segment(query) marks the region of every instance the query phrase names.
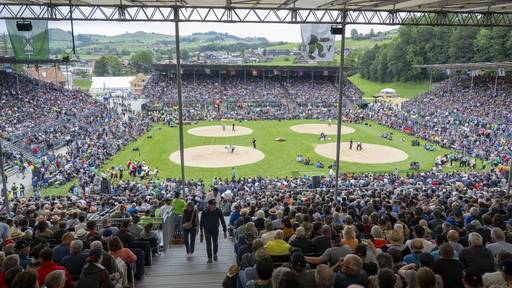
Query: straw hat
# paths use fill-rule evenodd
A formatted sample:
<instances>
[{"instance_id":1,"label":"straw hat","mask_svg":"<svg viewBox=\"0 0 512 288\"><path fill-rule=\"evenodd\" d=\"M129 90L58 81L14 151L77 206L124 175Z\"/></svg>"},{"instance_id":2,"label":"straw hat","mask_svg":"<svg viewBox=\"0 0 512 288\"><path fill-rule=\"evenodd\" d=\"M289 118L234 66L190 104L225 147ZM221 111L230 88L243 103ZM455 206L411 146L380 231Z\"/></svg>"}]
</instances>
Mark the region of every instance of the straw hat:
<instances>
[{"instance_id":1,"label":"straw hat","mask_svg":"<svg viewBox=\"0 0 512 288\"><path fill-rule=\"evenodd\" d=\"M11 237L12 239L16 239L24 236L24 233L19 230L20 229L15 229L15 230L11 232Z\"/></svg>"},{"instance_id":2,"label":"straw hat","mask_svg":"<svg viewBox=\"0 0 512 288\"><path fill-rule=\"evenodd\" d=\"M404 238L404 236L398 231L393 229L389 234L388 239L390 243L396 245L403 244Z\"/></svg>"},{"instance_id":3,"label":"straw hat","mask_svg":"<svg viewBox=\"0 0 512 288\"><path fill-rule=\"evenodd\" d=\"M79 238L81 238L87 235L88 232L84 229L79 229L76 233L76 237Z\"/></svg>"},{"instance_id":4,"label":"straw hat","mask_svg":"<svg viewBox=\"0 0 512 288\"><path fill-rule=\"evenodd\" d=\"M271 208L269 211L269 214L272 215L276 215L277 214L277 210L275 208Z\"/></svg>"}]
</instances>

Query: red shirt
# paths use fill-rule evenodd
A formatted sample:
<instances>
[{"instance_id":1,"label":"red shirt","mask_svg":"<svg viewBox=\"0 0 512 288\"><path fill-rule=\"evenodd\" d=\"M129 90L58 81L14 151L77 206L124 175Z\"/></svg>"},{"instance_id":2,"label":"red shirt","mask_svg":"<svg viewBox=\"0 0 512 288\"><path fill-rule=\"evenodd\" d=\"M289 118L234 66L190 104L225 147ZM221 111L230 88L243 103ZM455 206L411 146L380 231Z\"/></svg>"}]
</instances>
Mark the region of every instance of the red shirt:
<instances>
[{"instance_id":1,"label":"red shirt","mask_svg":"<svg viewBox=\"0 0 512 288\"><path fill-rule=\"evenodd\" d=\"M55 262L51 261L43 261L40 266L36 271L38 274L38 281L39 285L43 285L45 281L46 276L50 273L56 270L62 270L65 272L66 282L66 287L69 288L73 288L74 284L69 273L65 267L57 265Z\"/></svg>"},{"instance_id":2,"label":"red shirt","mask_svg":"<svg viewBox=\"0 0 512 288\"><path fill-rule=\"evenodd\" d=\"M7 284L5 282L5 272L0 272L0 288L7 288Z\"/></svg>"}]
</instances>

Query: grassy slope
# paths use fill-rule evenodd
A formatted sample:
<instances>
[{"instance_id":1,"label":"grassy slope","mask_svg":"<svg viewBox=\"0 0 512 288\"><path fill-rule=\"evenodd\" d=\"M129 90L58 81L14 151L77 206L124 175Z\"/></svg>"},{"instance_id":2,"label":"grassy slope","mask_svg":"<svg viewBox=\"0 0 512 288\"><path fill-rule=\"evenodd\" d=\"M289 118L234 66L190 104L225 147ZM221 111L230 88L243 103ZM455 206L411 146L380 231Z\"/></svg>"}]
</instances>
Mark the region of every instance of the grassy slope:
<instances>
[{"instance_id":1,"label":"grassy slope","mask_svg":"<svg viewBox=\"0 0 512 288\"><path fill-rule=\"evenodd\" d=\"M347 38L345 42L346 49L347 48L351 49L366 48L370 48L377 44L383 44L388 42L392 40L377 41L371 40L353 40L349 38ZM298 47L301 43L285 43L285 44L270 46L266 48L268 49L286 49L291 50ZM340 42L339 40L335 42L336 47L340 47Z\"/></svg>"},{"instance_id":2,"label":"grassy slope","mask_svg":"<svg viewBox=\"0 0 512 288\"><path fill-rule=\"evenodd\" d=\"M329 169L318 169L312 166L304 166L293 161L298 153L311 158L312 162L319 160L328 166L333 161L318 155L313 151L316 144L327 143L318 141L318 135L298 134L288 128L296 124L321 122L313 120L293 120L291 121L263 121L245 122L239 125L252 128L254 132L250 135L227 138L219 138L201 137L190 135L186 131L197 126L212 125L218 125L218 123L210 122L202 122L197 125L185 126L185 147L205 145L228 144L250 146L253 137L257 139L257 147L266 155L264 159L258 163L236 167L239 177L260 175L276 177L310 175L325 175ZM342 141L348 141L351 137L355 141L361 140L362 142L380 144L391 146L404 150L410 157L406 160L398 163L373 165L344 162L341 167L342 172L376 172L391 171L395 168L404 173L408 170L410 161L419 161L422 168L426 170L431 169L436 156L449 152L443 148L435 152L429 152L420 147L411 147L410 142L414 138L404 134L373 123L371 127L363 125L343 124L355 128L357 132L342 136ZM157 124L151 131L126 147L105 165L103 169L107 169L111 165L125 165L128 159L144 159L151 168L158 167L161 178L172 177L179 177L179 165L173 163L168 158L171 153L179 149L178 138L178 129ZM186 177L195 179L202 178L208 181L215 177L231 177L231 168L186 168ZM49 188L45 191L45 195L62 195L67 193L71 185L69 182L66 186ZM393 131L396 138L392 141L381 138L381 134L387 131ZM274 142L277 137L285 138L287 142ZM132 151L133 147L139 147L141 154ZM403 143L398 140L402 137L407 140ZM331 136L330 142L334 142L336 138ZM148 138L149 134L153 138ZM421 141L422 146L425 141Z\"/></svg>"},{"instance_id":3,"label":"grassy slope","mask_svg":"<svg viewBox=\"0 0 512 288\"><path fill-rule=\"evenodd\" d=\"M85 78L87 79L74 79L73 82L73 86L82 90L87 90L87 92L90 88L92 83L92 80L89 78Z\"/></svg>"},{"instance_id":4,"label":"grassy slope","mask_svg":"<svg viewBox=\"0 0 512 288\"><path fill-rule=\"evenodd\" d=\"M370 98L379 92L384 88L391 88L395 89L400 96L404 98L411 98L419 94L426 92L430 90L430 86L428 81L416 82L397 82L381 83L368 80L364 79L358 74L348 77L357 87L363 91L365 98Z\"/></svg>"}]
</instances>

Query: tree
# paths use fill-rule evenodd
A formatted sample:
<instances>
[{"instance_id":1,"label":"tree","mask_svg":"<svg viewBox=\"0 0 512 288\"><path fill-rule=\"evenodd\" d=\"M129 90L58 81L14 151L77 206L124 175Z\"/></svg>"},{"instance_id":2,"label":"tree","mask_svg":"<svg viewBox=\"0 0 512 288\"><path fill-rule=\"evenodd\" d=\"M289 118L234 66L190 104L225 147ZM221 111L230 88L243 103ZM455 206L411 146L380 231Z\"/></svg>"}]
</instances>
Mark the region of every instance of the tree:
<instances>
[{"instance_id":1,"label":"tree","mask_svg":"<svg viewBox=\"0 0 512 288\"><path fill-rule=\"evenodd\" d=\"M351 32L351 39L353 40L357 40L359 38L359 34L357 30L356 29L352 29Z\"/></svg>"},{"instance_id":2,"label":"tree","mask_svg":"<svg viewBox=\"0 0 512 288\"><path fill-rule=\"evenodd\" d=\"M479 32L479 28L475 27L457 27L452 34L449 41L450 45L448 50L449 58L449 62L454 63L468 63L474 61L474 57L475 53L473 44L478 32Z\"/></svg>"},{"instance_id":3,"label":"tree","mask_svg":"<svg viewBox=\"0 0 512 288\"><path fill-rule=\"evenodd\" d=\"M185 49L181 49L181 59L184 61L188 61L190 58L190 53L188 49L184 48Z\"/></svg>"},{"instance_id":4,"label":"tree","mask_svg":"<svg viewBox=\"0 0 512 288\"><path fill-rule=\"evenodd\" d=\"M133 54L130 58L130 63L132 67L133 70L137 73L143 73L148 74L152 72L153 68L154 60L152 52L148 50L140 50Z\"/></svg>"},{"instance_id":5,"label":"tree","mask_svg":"<svg viewBox=\"0 0 512 288\"><path fill-rule=\"evenodd\" d=\"M481 29L477 35L474 41L475 61L482 62L488 62L493 61L494 55L492 55L493 49L493 32L487 29Z\"/></svg>"},{"instance_id":6,"label":"tree","mask_svg":"<svg viewBox=\"0 0 512 288\"><path fill-rule=\"evenodd\" d=\"M368 35L369 38L375 37L376 34L375 33L373 29L372 27Z\"/></svg>"},{"instance_id":7,"label":"tree","mask_svg":"<svg viewBox=\"0 0 512 288\"><path fill-rule=\"evenodd\" d=\"M122 70L123 70L121 62L117 56L113 55L105 55L107 56L102 56L97 60L96 61L94 67L94 74L97 76L117 76L122 75Z\"/></svg>"}]
</instances>

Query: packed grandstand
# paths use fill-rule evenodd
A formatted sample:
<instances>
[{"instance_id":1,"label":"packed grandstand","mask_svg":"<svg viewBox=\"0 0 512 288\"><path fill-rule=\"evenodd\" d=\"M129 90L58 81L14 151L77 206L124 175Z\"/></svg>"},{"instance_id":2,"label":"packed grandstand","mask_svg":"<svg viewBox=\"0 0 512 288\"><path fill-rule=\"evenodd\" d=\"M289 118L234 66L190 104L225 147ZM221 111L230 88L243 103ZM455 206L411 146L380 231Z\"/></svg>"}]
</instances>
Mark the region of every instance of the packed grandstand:
<instances>
[{"instance_id":1,"label":"packed grandstand","mask_svg":"<svg viewBox=\"0 0 512 288\"><path fill-rule=\"evenodd\" d=\"M1 251L0 256L0 287L32 287L29 282L50 287L101 287L125 287L144 276L144 268L159 251L162 235L154 227L162 224L156 220L170 212L182 218L185 235L187 254L194 254L193 242L198 231L210 243L224 217L214 218L217 212L228 217L223 229L233 241L237 259L221 285L231 287L363 287L511 287L512 279L512 206L507 191L507 175L497 168L510 162L512 147L511 85L508 80L495 94L491 78L477 77L471 87L468 77L454 77L438 84L435 89L397 106L373 103L366 109L360 109L361 91L345 79L344 120L362 122L369 120L409 133L472 157L481 158L483 164L468 172L445 172L441 169L410 171L405 175L394 173L341 174L339 193L334 192L334 178L324 177L315 189L309 176L280 178L262 177L215 179L210 183L198 180L159 179L158 174L139 159L103 171L103 163L158 122L177 119L175 108L136 112L123 102L106 103L77 90L71 91L18 74L19 91L14 73L0 72L0 135L5 143L4 158L13 173L31 175L35 194L27 195L16 185L9 193L12 203L0 218ZM214 76L183 77L186 121L230 118L248 120L271 119L336 119L337 86L334 78L325 77L315 80L269 76L264 82L253 78L225 77L221 83ZM176 79L167 74L155 73L142 92L151 107L174 107L176 99ZM76 180L68 196L45 196L40 193L47 186L61 185ZM217 258L214 242L205 262L215 262ZM231 107L215 107L215 100ZM64 153L55 153L62 146L68 147Z\"/></svg>"}]
</instances>

